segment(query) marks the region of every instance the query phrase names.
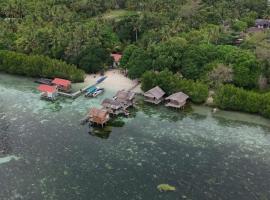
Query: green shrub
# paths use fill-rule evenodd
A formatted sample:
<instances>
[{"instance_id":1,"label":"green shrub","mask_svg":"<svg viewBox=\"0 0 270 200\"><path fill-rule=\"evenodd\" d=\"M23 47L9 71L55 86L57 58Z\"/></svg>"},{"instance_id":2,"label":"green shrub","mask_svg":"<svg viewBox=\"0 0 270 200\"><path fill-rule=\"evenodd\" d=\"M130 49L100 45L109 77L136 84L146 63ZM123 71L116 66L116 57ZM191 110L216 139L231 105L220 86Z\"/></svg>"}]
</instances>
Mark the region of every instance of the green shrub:
<instances>
[{"instance_id":1,"label":"green shrub","mask_svg":"<svg viewBox=\"0 0 270 200\"><path fill-rule=\"evenodd\" d=\"M260 114L266 117L270 118L270 93L262 94L251 91L248 91L241 88L238 88L232 85L222 85L218 90L214 98L214 101L216 105L222 109L238 111L244 111L244 112Z\"/></svg>"},{"instance_id":2,"label":"green shrub","mask_svg":"<svg viewBox=\"0 0 270 200\"><path fill-rule=\"evenodd\" d=\"M8 51L4 51L0 50L0 71L3 71L7 73L20 75L24 75L34 77L43 77L52 78L56 77L69 79L74 82L80 82L84 80L84 72L76 67L75 65L70 65L65 62L58 60L49 58L45 56L39 56L35 55L33 56L29 56L25 54Z\"/></svg>"},{"instance_id":3,"label":"green shrub","mask_svg":"<svg viewBox=\"0 0 270 200\"><path fill-rule=\"evenodd\" d=\"M238 20L235 20L232 25L233 30L238 31L245 31L246 30L248 26L247 22L242 21Z\"/></svg>"}]
</instances>

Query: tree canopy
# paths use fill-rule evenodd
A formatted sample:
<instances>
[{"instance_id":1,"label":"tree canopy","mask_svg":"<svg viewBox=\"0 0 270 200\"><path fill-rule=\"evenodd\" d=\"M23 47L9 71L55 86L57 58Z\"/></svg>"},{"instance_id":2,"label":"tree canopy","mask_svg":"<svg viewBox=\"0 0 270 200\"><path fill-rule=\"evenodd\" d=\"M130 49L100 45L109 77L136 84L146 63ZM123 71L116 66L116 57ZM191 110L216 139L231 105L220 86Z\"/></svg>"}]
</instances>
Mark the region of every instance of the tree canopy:
<instances>
[{"instance_id":1,"label":"tree canopy","mask_svg":"<svg viewBox=\"0 0 270 200\"><path fill-rule=\"evenodd\" d=\"M150 83L147 77L155 76L154 80L160 80L165 90L170 91L169 87L180 88L191 94L198 91L193 88L211 88L215 90L225 84L232 84L233 86L255 91L263 88L267 90L270 77L270 68L269 51L270 31L252 29L256 19L270 19L270 6L268 0L173 0L169 1L157 0L79 0L75 1L65 0L0 0L0 49L1 53L0 62L2 71L33 76L47 76L62 75L77 81L82 79L84 73L95 73L103 70L112 65L111 53L122 53L121 67L127 70L129 77L141 79L144 86ZM159 77L171 77L180 85L171 85L171 81L166 81ZM206 97L204 92L201 98L193 97L193 102L199 102ZM15 65L22 66L15 69Z\"/></svg>"}]
</instances>

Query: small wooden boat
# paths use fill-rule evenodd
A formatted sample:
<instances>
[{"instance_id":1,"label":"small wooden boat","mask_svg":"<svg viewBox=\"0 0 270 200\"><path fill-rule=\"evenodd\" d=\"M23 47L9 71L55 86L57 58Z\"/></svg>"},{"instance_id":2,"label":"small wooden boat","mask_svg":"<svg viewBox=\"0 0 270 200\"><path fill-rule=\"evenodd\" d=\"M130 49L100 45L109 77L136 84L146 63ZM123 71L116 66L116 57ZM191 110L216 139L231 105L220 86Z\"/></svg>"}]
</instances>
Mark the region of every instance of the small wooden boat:
<instances>
[{"instance_id":1,"label":"small wooden boat","mask_svg":"<svg viewBox=\"0 0 270 200\"><path fill-rule=\"evenodd\" d=\"M102 88L98 88L92 95L92 97L96 97L104 92L104 89Z\"/></svg>"},{"instance_id":2,"label":"small wooden boat","mask_svg":"<svg viewBox=\"0 0 270 200\"><path fill-rule=\"evenodd\" d=\"M96 82L99 83L103 82L107 77L105 76L100 77Z\"/></svg>"}]
</instances>

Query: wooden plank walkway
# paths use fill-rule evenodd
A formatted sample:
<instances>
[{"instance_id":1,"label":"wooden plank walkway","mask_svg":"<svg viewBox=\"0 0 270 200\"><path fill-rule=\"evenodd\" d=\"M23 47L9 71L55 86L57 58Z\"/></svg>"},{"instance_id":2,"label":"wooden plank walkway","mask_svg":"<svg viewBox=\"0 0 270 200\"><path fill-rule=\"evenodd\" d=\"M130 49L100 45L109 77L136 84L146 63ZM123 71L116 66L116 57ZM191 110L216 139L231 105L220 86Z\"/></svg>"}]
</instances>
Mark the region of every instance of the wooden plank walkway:
<instances>
[{"instance_id":1,"label":"wooden plank walkway","mask_svg":"<svg viewBox=\"0 0 270 200\"><path fill-rule=\"evenodd\" d=\"M100 83L96 82L95 84L88 86L80 90L73 93L69 93L58 91L58 93L61 97L62 96L69 98L75 99L77 98L89 88L95 86L96 86ZM136 81L134 85L129 89L128 90L128 91L132 91L133 90L140 84L139 81Z\"/></svg>"},{"instance_id":2,"label":"wooden plank walkway","mask_svg":"<svg viewBox=\"0 0 270 200\"><path fill-rule=\"evenodd\" d=\"M59 90L58 94L62 96L74 99L78 97L88 89L88 88L98 85L98 83L94 83L96 84L91 85L79 90L79 91L73 93L69 93L61 92Z\"/></svg>"}]
</instances>

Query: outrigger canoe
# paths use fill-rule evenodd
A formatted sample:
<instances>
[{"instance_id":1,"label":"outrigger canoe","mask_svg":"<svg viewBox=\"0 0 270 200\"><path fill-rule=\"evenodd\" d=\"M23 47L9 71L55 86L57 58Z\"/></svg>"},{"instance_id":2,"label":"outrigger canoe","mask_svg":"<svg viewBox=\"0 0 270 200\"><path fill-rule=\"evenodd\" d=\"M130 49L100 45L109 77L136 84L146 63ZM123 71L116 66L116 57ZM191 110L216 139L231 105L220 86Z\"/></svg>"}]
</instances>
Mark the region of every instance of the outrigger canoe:
<instances>
[{"instance_id":1,"label":"outrigger canoe","mask_svg":"<svg viewBox=\"0 0 270 200\"><path fill-rule=\"evenodd\" d=\"M96 82L99 83L103 82L107 77L105 76L100 77Z\"/></svg>"}]
</instances>

